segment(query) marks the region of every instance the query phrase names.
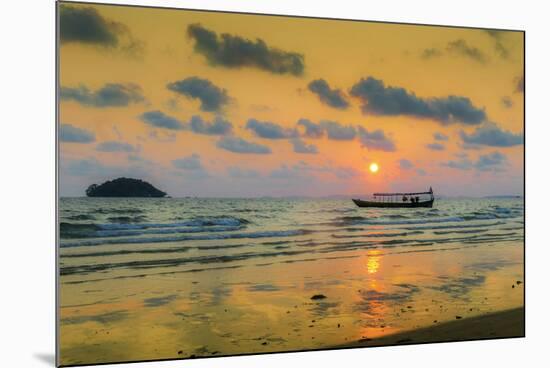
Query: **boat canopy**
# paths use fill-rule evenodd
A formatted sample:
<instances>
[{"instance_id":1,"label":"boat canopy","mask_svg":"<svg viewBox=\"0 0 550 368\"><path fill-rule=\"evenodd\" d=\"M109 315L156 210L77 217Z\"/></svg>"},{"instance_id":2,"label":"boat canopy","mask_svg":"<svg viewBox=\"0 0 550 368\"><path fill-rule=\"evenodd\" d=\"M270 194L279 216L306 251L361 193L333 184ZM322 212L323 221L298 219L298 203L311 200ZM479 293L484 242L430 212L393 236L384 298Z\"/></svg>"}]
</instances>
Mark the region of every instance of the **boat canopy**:
<instances>
[{"instance_id":1,"label":"boat canopy","mask_svg":"<svg viewBox=\"0 0 550 368\"><path fill-rule=\"evenodd\" d=\"M431 192L425 192L407 193L375 193L372 195L377 196L404 196L419 195L428 194L432 194L433 192L429 191Z\"/></svg>"}]
</instances>

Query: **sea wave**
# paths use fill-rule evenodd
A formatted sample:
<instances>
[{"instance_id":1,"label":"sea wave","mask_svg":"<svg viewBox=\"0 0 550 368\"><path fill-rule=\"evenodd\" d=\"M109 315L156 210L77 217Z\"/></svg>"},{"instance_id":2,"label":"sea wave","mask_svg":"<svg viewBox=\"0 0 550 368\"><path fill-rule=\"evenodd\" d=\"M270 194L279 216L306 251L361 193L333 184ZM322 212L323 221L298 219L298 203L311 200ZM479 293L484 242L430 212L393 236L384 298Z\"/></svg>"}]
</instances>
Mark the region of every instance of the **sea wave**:
<instances>
[{"instance_id":1,"label":"sea wave","mask_svg":"<svg viewBox=\"0 0 550 368\"><path fill-rule=\"evenodd\" d=\"M60 222L60 232L61 238L83 238L113 236L137 235L137 232L132 235L131 231L151 229L191 228L197 229L188 231L182 230L173 232L177 233L192 232L198 232L203 228L213 228L217 226L225 227L226 230L240 227L250 223L247 219L232 217L214 217L206 218L201 217L189 219L185 221L166 223L105 223L101 224L91 223L80 223ZM148 230L149 233L154 233L153 230ZM162 231L156 233L163 233Z\"/></svg>"},{"instance_id":2,"label":"sea wave","mask_svg":"<svg viewBox=\"0 0 550 368\"><path fill-rule=\"evenodd\" d=\"M160 237L112 238L85 240L74 242L63 242L59 245L63 248L94 246L112 244L127 244L150 243L175 242L205 240L239 239L254 238L288 237L308 234L312 232L311 230L301 229L296 230L264 231L249 232L245 233L213 234L178 236Z\"/></svg>"},{"instance_id":3,"label":"sea wave","mask_svg":"<svg viewBox=\"0 0 550 368\"><path fill-rule=\"evenodd\" d=\"M323 257L356 257L371 249L380 249L384 253L408 251L436 251L457 247L474 247L521 241L523 237L523 206L519 203L504 201L498 202L462 200L441 201L439 208L403 210L370 210L358 209L351 203L333 200L310 201L244 201L236 204L229 200L203 200L199 202L175 199L171 201L136 201L137 208L129 208L132 202L118 200L119 208L96 208L98 201L67 200L71 205L61 209L60 240L61 274L68 275L99 273L114 277L129 277L144 273L138 269L151 269L146 272L194 272L209 269L195 265L204 263L217 269L228 263L232 267L246 266L246 261L252 258L253 265L265 265L280 262L314 261ZM71 281L78 282L79 277L71 277ZM280 257L277 261L268 257ZM123 272L110 272L123 269Z\"/></svg>"},{"instance_id":4,"label":"sea wave","mask_svg":"<svg viewBox=\"0 0 550 368\"><path fill-rule=\"evenodd\" d=\"M346 216L335 218L333 224L337 226L360 225L396 225L419 224L444 223L447 222L462 222L466 220L462 217L454 216L455 217L428 218L423 219L413 218L397 218L385 220L386 219L372 219L367 217L361 216Z\"/></svg>"},{"instance_id":5,"label":"sea wave","mask_svg":"<svg viewBox=\"0 0 550 368\"><path fill-rule=\"evenodd\" d=\"M300 244L299 248L271 251L253 251L240 253L191 256L182 258L142 259L127 261L62 266L60 269L61 275L71 275L92 273L124 268L133 269L144 269L174 267L190 264L202 264L223 263L239 261L245 261L251 259L287 256L291 257L302 254L309 254L307 255L334 253L338 252L380 248L385 249L409 247L426 247L441 244L457 243L472 244L483 244L507 241L516 241L523 238L512 233L499 234L493 233L466 236L458 238L441 238L419 239L408 238L404 239L377 240L337 242L333 241L323 242L314 242ZM138 251L130 251L130 253L150 252L163 253L187 252L188 247L160 249L156 252L152 250ZM116 250L103 252L94 252L88 253L94 256L123 255L129 252ZM291 259L286 262L297 262Z\"/></svg>"}]
</instances>

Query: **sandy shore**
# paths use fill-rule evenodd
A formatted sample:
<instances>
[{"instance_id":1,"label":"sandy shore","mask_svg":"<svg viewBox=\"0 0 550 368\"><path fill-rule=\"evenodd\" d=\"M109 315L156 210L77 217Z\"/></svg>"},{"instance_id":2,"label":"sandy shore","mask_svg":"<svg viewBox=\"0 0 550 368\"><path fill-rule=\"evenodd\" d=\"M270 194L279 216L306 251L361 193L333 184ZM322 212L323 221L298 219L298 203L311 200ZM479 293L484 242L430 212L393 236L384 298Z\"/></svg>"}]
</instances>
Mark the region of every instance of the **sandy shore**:
<instances>
[{"instance_id":1,"label":"sandy shore","mask_svg":"<svg viewBox=\"0 0 550 368\"><path fill-rule=\"evenodd\" d=\"M434 342L445 342L461 340L470 340L511 337L522 337L525 335L524 314L524 307L467 318L463 318L448 322L438 324L434 322L434 326L393 334L378 338L372 339L365 338L339 347L379 346L383 346L401 344L412 344Z\"/></svg>"}]
</instances>

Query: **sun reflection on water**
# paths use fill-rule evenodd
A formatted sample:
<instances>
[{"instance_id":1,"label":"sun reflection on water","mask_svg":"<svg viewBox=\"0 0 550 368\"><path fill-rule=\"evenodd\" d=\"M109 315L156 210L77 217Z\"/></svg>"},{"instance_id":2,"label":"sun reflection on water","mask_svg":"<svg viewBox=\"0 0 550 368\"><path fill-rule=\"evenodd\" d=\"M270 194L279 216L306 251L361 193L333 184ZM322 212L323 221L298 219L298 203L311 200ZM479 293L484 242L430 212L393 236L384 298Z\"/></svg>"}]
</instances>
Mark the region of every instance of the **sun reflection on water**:
<instances>
[{"instance_id":1,"label":"sun reflection on water","mask_svg":"<svg viewBox=\"0 0 550 368\"><path fill-rule=\"evenodd\" d=\"M378 271L380 267L380 253L382 253L378 250L372 250L367 253L367 270L368 274L376 274Z\"/></svg>"}]
</instances>

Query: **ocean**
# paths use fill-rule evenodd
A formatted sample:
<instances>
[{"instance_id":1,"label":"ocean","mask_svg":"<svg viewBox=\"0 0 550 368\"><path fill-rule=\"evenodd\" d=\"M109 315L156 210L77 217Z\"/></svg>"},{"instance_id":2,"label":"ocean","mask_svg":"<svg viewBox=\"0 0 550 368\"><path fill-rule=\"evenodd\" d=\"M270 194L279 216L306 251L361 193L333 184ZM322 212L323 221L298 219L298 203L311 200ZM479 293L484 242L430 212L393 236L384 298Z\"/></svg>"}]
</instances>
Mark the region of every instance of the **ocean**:
<instances>
[{"instance_id":1,"label":"ocean","mask_svg":"<svg viewBox=\"0 0 550 368\"><path fill-rule=\"evenodd\" d=\"M523 306L523 266L524 210L523 198L471 199L437 199L432 209L376 209L358 208L348 199L316 199L118 198L61 198L60 203L60 240L59 247L61 348L64 364L121 360L145 360L328 348L356 340L373 338L468 316Z\"/></svg>"}]
</instances>

